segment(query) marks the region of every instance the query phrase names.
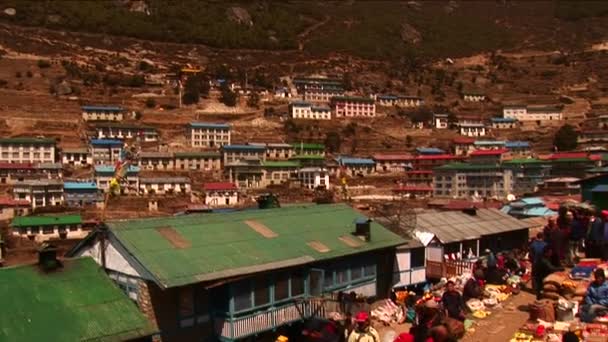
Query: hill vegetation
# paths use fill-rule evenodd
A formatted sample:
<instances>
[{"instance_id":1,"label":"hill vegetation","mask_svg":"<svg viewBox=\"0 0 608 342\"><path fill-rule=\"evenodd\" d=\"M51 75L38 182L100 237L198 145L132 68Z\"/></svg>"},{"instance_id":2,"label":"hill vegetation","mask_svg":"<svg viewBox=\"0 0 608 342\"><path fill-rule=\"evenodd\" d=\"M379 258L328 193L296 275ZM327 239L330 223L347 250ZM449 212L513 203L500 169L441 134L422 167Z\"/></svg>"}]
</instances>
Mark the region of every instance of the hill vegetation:
<instances>
[{"instance_id":1,"label":"hill vegetation","mask_svg":"<svg viewBox=\"0 0 608 342\"><path fill-rule=\"evenodd\" d=\"M401 1L284 1L241 1L155 0L137 1L145 6L134 12L133 1L66 1L0 0L1 9L12 7L16 10L15 16L1 15L0 20L22 25L125 36L149 40L185 43L197 43L216 48L238 49L291 50L301 49L310 54L342 53L370 59L397 60L407 57L433 58L442 57L455 57L503 49L527 47L538 48L554 48L583 43L603 36L608 28L604 23L598 26L595 19L608 15L608 2L594 1L555 1L533 2L499 1L451 1L447 2Z\"/></svg>"}]
</instances>

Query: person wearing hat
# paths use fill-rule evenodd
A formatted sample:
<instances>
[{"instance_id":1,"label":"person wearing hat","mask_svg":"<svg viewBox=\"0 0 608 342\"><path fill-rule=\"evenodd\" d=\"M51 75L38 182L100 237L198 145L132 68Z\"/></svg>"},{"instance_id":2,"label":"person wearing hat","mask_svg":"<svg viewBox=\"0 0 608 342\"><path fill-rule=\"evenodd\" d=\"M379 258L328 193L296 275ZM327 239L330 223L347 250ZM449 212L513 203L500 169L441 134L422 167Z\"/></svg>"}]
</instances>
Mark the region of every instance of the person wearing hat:
<instances>
[{"instance_id":1,"label":"person wearing hat","mask_svg":"<svg viewBox=\"0 0 608 342\"><path fill-rule=\"evenodd\" d=\"M370 325L370 318L368 313L364 311L361 311L355 315L355 328L350 335L347 342L381 342L378 332Z\"/></svg>"}]
</instances>

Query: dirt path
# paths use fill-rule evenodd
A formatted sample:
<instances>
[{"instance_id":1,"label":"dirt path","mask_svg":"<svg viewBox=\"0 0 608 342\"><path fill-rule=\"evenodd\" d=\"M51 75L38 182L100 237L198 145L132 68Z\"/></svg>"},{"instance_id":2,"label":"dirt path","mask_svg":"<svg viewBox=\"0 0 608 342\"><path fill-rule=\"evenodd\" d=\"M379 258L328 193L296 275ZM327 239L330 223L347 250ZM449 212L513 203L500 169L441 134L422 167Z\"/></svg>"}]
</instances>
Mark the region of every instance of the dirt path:
<instances>
[{"instance_id":1,"label":"dirt path","mask_svg":"<svg viewBox=\"0 0 608 342\"><path fill-rule=\"evenodd\" d=\"M534 301L534 295L523 290L519 295L514 296L502 304L504 308L493 311L492 315L485 319L476 321L474 332L469 332L461 341L466 342L509 341L517 330L527 321L529 314L525 310L528 304Z\"/></svg>"}]
</instances>

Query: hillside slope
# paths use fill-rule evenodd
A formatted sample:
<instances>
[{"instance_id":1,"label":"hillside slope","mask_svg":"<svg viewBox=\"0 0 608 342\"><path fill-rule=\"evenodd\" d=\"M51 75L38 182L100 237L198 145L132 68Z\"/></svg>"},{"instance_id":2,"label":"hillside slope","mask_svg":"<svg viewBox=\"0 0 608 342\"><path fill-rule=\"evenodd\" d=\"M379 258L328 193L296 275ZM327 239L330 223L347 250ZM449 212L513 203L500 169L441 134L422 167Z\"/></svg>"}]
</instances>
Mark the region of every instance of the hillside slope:
<instances>
[{"instance_id":1,"label":"hillside slope","mask_svg":"<svg viewBox=\"0 0 608 342\"><path fill-rule=\"evenodd\" d=\"M369 59L399 59L405 56L436 57L456 57L502 49L575 49L585 44L605 38L608 31L608 3L597 1L541 1L533 2L511 1L451 1L447 2L389 1L294 1L282 2L260 1L201 1L193 0L171 1L162 0L80 1L60 1L0 0L0 21L21 25L124 36L157 41L204 44L210 47L225 49L258 49L278 51L301 51L311 55L339 52Z\"/></svg>"}]
</instances>

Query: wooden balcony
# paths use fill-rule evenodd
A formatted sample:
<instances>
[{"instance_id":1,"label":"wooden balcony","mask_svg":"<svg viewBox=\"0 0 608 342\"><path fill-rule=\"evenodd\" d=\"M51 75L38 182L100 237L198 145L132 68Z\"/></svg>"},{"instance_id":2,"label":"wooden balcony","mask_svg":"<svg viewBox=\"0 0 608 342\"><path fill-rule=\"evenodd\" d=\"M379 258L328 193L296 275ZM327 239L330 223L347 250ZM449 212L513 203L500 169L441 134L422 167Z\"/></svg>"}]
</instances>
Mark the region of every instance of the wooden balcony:
<instances>
[{"instance_id":1,"label":"wooden balcony","mask_svg":"<svg viewBox=\"0 0 608 342\"><path fill-rule=\"evenodd\" d=\"M214 320L215 333L224 341L231 341L242 338L255 335L267 331L272 330L283 325L293 322L303 320L312 316L313 306L307 302L304 301L300 302L294 302L278 307L272 307L262 312L257 312L246 316L231 318L227 317L221 318L217 316Z\"/></svg>"},{"instance_id":2,"label":"wooden balcony","mask_svg":"<svg viewBox=\"0 0 608 342\"><path fill-rule=\"evenodd\" d=\"M472 272L475 261L469 260L457 260L453 261L449 260L442 262L427 260L426 269L426 277L430 279L439 279L444 277L448 278L461 275L466 272Z\"/></svg>"}]
</instances>

